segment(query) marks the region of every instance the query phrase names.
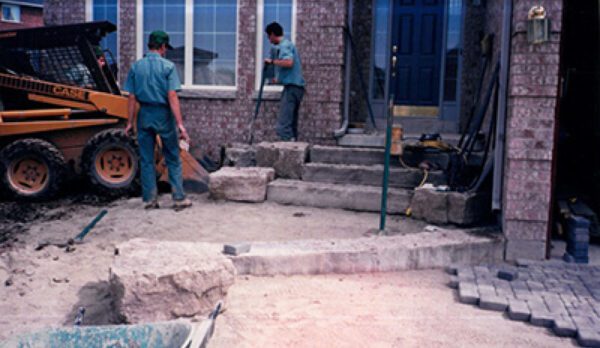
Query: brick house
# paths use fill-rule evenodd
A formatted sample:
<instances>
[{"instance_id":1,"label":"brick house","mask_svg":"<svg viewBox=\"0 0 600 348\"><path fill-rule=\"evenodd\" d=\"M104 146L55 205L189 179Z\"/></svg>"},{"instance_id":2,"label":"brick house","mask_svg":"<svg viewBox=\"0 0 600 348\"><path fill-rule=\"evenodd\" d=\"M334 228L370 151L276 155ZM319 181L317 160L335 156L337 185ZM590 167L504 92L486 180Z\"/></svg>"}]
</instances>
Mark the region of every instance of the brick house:
<instances>
[{"instance_id":1,"label":"brick house","mask_svg":"<svg viewBox=\"0 0 600 348\"><path fill-rule=\"evenodd\" d=\"M260 62L269 50L263 30L268 22L276 20L283 24L287 36L296 42L302 58L307 86L299 123L300 140L312 143L333 145L343 140L348 129L368 125L368 100L378 128L384 125L388 97L394 95L394 117L410 133L432 132L457 133L465 127L477 88L477 79L482 63L479 43L482 35L495 33L490 67L500 61L499 117L495 153L493 204L507 241L506 256L509 260L521 257L544 258L547 252L550 231L558 99L563 1L559 0L308 0L152 0L46 0L44 18L47 25L107 19L117 24L119 30L104 42L119 61L121 82L132 63L143 55L148 34L156 28L170 32L175 49L169 57L177 64L184 88L180 95L185 121L193 139L212 157L218 157L221 146L245 139L259 84ZM275 140L274 126L280 90L277 86L267 86L265 102L255 128L255 140ZM543 5L551 22L548 40L539 45L527 41L528 12L533 5ZM400 77L394 84L387 84L393 59L397 59L392 71ZM489 68L483 86L490 79ZM415 43L421 44L421 50L415 50ZM352 35L345 35L346 26Z\"/></svg>"},{"instance_id":2,"label":"brick house","mask_svg":"<svg viewBox=\"0 0 600 348\"><path fill-rule=\"evenodd\" d=\"M43 12L43 0L23 0L21 1L0 1L1 16L0 19L0 30L20 29L21 28L42 26L44 25Z\"/></svg>"}]
</instances>

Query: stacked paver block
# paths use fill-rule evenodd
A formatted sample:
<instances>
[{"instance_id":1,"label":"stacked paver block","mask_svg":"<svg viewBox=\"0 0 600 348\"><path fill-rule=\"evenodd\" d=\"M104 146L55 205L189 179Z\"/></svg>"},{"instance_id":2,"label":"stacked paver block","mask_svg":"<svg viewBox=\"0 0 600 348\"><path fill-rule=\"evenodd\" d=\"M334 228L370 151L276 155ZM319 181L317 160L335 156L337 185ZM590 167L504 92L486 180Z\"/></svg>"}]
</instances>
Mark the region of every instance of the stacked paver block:
<instances>
[{"instance_id":1,"label":"stacked paver block","mask_svg":"<svg viewBox=\"0 0 600 348\"><path fill-rule=\"evenodd\" d=\"M588 263L589 259L588 255L590 235L589 233L590 223L587 219L577 216L573 216L569 218L567 236L567 249L563 259L569 262L573 261L577 263Z\"/></svg>"},{"instance_id":2,"label":"stacked paver block","mask_svg":"<svg viewBox=\"0 0 600 348\"><path fill-rule=\"evenodd\" d=\"M581 346L590 347L600 347L600 266L595 266L554 261L541 262L540 261L517 262L521 266L491 265L448 267L448 272L452 274L449 285L458 290L459 302L478 305L480 308L502 312L506 311L509 319L529 322L533 325L550 328L556 335L566 337L575 337Z\"/></svg>"}]
</instances>

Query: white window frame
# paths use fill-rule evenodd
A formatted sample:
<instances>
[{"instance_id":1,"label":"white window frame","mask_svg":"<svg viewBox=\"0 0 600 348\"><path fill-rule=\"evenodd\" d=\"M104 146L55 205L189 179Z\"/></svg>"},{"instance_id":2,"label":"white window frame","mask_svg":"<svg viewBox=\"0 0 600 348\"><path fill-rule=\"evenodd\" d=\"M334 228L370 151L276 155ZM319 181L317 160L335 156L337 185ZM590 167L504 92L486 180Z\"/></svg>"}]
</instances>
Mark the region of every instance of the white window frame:
<instances>
[{"instance_id":1,"label":"white window frame","mask_svg":"<svg viewBox=\"0 0 600 348\"><path fill-rule=\"evenodd\" d=\"M120 17L121 10L120 8L121 0L117 0L117 24L116 22L117 29L116 33L117 37L117 52L111 52L115 57L117 61L117 65L120 66L120 41L121 39L119 33L120 33L119 29L120 27L121 15ZM85 0L85 17L87 22L93 21L93 0Z\"/></svg>"},{"instance_id":2,"label":"white window frame","mask_svg":"<svg viewBox=\"0 0 600 348\"><path fill-rule=\"evenodd\" d=\"M257 0L257 30L256 53L255 76L255 90L260 89L263 61L263 38L265 34L264 31L264 0ZM291 41L295 43L296 36L297 16L297 0L292 0L292 21L291 36L290 34ZM279 85L264 85L264 91L279 92L283 91L283 86Z\"/></svg>"},{"instance_id":3,"label":"white window frame","mask_svg":"<svg viewBox=\"0 0 600 348\"><path fill-rule=\"evenodd\" d=\"M0 13L1 20L4 22L13 23L21 23L21 7L20 5L8 4L1 4L0 6L0 10L2 10L2 13ZM6 6L6 8L11 8L14 10L16 9L18 13L18 20L11 20L5 19L3 13L4 15L3 10Z\"/></svg>"},{"instance_id":4,"label":"white window frame","mask_svg":"<svg viewBox=\"0 0 600 348\"><path fill-rule=\"evenodd\" d=\"M238 87L239 55L239 26L240 0L236 0L236 29L235 58L236 62L235 67L235 82L233 86L197 85L192 84L193 80L193 64L194 32L193 28L194 14L194 0L185 0L185 31L184 68L184 76L181 77L182 89L193 90L220 91L236 91ZM144 39L143 34L143 10L144 0L136 0L136 57L140 60L143 56L145 48L143 46Z\"/></svg>"}]
</instances>

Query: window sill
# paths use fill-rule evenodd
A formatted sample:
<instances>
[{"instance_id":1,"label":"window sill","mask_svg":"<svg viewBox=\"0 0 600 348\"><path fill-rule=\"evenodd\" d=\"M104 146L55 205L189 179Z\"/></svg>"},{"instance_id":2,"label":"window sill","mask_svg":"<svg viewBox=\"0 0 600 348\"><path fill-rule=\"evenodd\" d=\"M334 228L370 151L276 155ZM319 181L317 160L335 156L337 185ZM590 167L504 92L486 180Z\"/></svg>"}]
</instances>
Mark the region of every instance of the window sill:
<instances>
[{"instance_id":1,"label":"window sill","mask_svg":"<svg viewBox=\"0 0 600 348\"><path fill-rule=\"evenodd\" d=\"M277 91L271 90L269 91L263 91L262 100L280 100L281 98L282 91ZM255 100L258 99L258 91L254 91L251 98Z\"/></svg>"},{"instance_id":2,"label":"window sill","mask_svg":"<svg viewBox=\"0 0 600 348\"><path fill-rule=\"evenodd\" d=\"M178 94L179 98L194 99L236 99L237 95L237 91L233 90L209 90L187 89L182 89Z\"/></svg>"},{"instance_id":3,"label":"window sill","mask_svg":"<svg viewBox=\"0 0 600 348\"><path fill-rule=\"evenodd\" d=\"M10 20L4 19L0 19L1 22L11 23L16 24L20 24L21 22L22 21L16 20Z\"/></svg>"}]
</instances>

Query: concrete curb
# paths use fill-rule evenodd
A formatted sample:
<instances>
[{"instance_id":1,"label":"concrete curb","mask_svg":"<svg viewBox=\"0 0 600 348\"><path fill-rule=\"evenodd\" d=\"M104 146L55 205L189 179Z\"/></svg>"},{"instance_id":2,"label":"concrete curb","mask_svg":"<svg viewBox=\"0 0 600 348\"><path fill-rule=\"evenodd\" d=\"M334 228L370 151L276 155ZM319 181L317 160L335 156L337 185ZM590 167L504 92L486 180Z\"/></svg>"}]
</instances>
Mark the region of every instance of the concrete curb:
<instances>
[{"instance_id":1,"label":"concrete curb","mask_svg":"<svg viewBox=\"0 0 600 348\"><path fill-rule=\"evenodd\" d=\"M424 232L407 235L370 237L355 239L321 240L307 240L284 242L271 242L253 243L251 252L240 256L230 257L239 274L260 276L339 273L344 274L370 272L387 272L418 269L439 268L452 264L460 264L464 265L498 261L502 260L503 244L501 238L493 238L473 235L459 230L447 230L436 232Z\"/></svg>"}]
</instances>

